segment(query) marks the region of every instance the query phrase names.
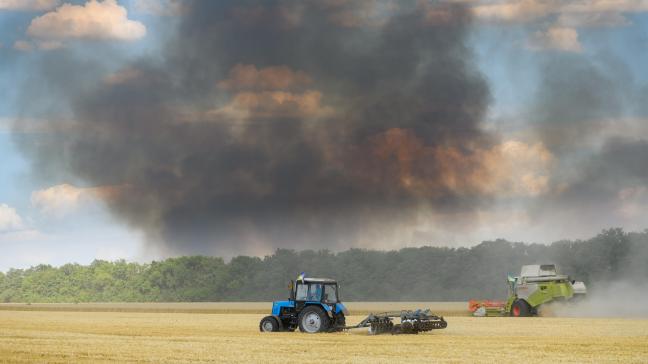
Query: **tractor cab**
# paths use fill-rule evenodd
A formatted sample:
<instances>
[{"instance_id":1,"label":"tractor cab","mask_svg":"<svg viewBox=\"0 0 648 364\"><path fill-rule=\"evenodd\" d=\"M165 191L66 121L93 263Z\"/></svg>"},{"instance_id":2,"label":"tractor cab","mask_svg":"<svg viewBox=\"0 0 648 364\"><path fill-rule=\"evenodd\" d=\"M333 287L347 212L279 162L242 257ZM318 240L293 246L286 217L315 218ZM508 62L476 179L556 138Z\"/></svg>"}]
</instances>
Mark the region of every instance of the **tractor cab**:
<instances>
[{"instance_id":1,"label":"tractor cab","mask_svg":"<svg viewBox=\"0 0 648 364\"><path fill-rule=\"evenodd\" d=\"M327 304L338 304L338 286L337 282L331 279L321 278L304 278L304 279L295 283L291 282L291 295L290 300L300 303L313 302L319 302Z\"/></svg>"},{"instance_id":2,"label":"tractor cab","mask_svg":"<svg viewBox=\"0 0 648 364\"><path fill-rule=\"evenodd\" d=\"M260 331L293 331L298 328L303 332L312 333L328 331L337 331L345 326L345 317L348 313L347 308L340 302L338 282L327 278L312 278L301 275L296 281L290 281L289 289L290 295L288 301L274 301L272 308L272 315L262 319L260 325Z\"/></svg>"}]
</instances>

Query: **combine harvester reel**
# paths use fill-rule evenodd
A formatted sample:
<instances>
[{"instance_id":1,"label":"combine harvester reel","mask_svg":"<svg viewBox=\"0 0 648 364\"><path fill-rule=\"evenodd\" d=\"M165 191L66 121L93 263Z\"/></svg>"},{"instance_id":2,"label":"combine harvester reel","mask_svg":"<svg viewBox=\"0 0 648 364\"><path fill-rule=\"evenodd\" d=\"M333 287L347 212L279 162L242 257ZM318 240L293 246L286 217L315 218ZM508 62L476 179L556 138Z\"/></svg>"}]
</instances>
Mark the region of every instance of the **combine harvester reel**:
<instances>
[{"instance_id":1,"label":"combine harvester reel","mask_svg":"<svg viewBox=\"0 0 648 364\"><path fill-rule=\"evenodd\" d=\"M447 327L447 323L443 317L432 315L429 309L423 310L418 310L411 311L409 310L387 312L376 314L371 314L357 325L343 328L350 329L368 327L370 335L375 335L388 333L393 334L417 334L420 332L430 331L436 329L443 329ZM392 323L394 318L400 318L400 323L396 324Z\"/></svg>"}]
</instances>

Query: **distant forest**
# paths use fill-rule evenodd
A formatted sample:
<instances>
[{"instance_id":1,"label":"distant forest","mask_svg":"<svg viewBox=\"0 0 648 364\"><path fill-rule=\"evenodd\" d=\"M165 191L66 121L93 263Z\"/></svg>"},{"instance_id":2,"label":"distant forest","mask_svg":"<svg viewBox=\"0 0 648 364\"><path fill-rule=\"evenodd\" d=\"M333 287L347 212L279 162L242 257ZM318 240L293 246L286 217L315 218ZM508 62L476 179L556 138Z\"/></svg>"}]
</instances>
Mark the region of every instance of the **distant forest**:
<instances>
[{"instance_id":1,"label":"distant forest","mask_svg":"<svg viewBox=\"0 0 648 364\"><path fill-rule=\"evenodd\" d=\"M348 301L369 301L465 300L469 298L504 298L506 294L506 274L518 274L521 265L546 262L557 264L562 273L586 282L592 291L608 282L621 280L643 282L648 278L648 230L640 233L627 233L620 229L609 229L588 240L554 242L550 245L514 243L503 240L487 241L470 248L431 247L405 248L395 251L352 249L342 252L277 250L273 255L262 257L237 256L227 263L220 257L196 256L179 257L143 264L120 261L112 262L97 260L89 265L67 264L60 267L41 265L26 269L12 269L5 273L0 272L0 302L137 302L216 301L262 301L287 298L287 283L303 271L309 276L336 278L341 283L341 299Z\"/></svg>"}]
</instances>

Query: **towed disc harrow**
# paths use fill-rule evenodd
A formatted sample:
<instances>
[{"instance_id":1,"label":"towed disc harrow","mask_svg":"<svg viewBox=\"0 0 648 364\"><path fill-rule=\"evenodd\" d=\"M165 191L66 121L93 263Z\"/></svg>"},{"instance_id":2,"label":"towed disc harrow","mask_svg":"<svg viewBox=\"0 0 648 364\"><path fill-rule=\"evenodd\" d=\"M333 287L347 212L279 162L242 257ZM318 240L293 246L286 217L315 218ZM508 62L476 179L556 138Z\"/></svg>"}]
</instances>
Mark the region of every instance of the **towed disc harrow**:
<instances>
[{"instance_id":1,"label":"towed disc harrow","mask_svg":"<svg viewBox=\"0 0 648 364\"><path fill-rule=\"evenodd\" d=\"M423 310L420 309L416 310L407 310L387 312L369 315L357 325L344 327L344 329L351 329L369 327L369 333L373 335L384 334L417 334L420 332L430 331L436 329L443 329L447 327L447 323L443 317L437 316L432 314L429 309ZM400 323L393 323L394 318L400 318Z\"/></svg>"}]
</instances>

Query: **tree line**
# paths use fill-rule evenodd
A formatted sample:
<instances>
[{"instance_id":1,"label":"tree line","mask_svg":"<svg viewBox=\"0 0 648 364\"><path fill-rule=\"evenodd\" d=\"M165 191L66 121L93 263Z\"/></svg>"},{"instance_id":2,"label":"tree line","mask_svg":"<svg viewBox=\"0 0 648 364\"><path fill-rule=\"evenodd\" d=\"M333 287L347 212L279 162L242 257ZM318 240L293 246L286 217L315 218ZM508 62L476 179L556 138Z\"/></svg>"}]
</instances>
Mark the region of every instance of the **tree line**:
<instances>
[{"instance_id":1,"label":"tree line","mask_svg":"<svg viewBox=\"0 0 648 364\"><path fill-rule=\"evenodd\" d=\"M143 264L120 260L111 262L98 259L88 265L68 264L58 267L40 265L25 269L11 269L5 273L0 272L0 302L167 302L190 301L262 301L286 298L288 282L303 271L308 275L335 278L340 282L342 299L348 301L424 301L465 300L471 298L505 298L507 274L517 275L522 264L556 263L562 272L587 283L591 291L608 282L621 280L644 282L648 275L648 231L631 234L616 228L607 230L588 240L558 241L548 245L516 243L503 240L487 241L470 248L431 247L405 248L395 251L352 249L336 253L325 250L309 250L299 251L280 249L265 257L238 256L227 262L222 258L206 256L186 256Z\"/></svg>"}]
</instances>

